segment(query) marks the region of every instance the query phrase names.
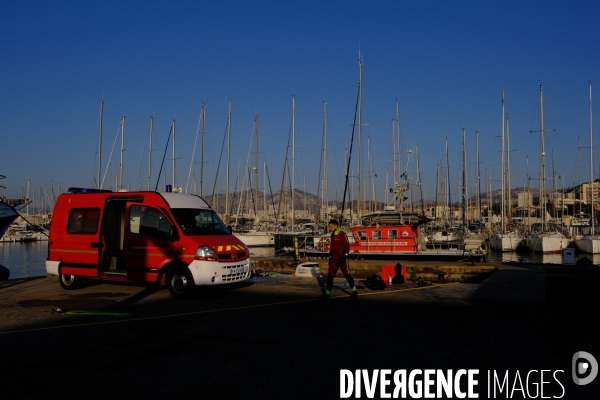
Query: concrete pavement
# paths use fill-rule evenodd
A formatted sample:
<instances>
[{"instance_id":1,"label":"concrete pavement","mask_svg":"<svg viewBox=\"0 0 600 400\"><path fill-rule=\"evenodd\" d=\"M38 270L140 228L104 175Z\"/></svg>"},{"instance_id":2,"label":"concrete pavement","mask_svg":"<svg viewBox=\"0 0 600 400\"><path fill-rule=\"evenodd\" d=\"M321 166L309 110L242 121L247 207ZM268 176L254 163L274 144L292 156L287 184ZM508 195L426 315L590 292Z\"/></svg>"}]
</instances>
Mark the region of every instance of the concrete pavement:
<instances>
[{"instance_id":1,"label":"concrete pavement","mask_svg":"<svg viewBox=\"0 0 600 400\"><path fill-rule=\"evenodd\" d=\"M479 368L483 380L485 370L564 370L560 376L567 398L591 398L599 393L600 378L587 386L575 386L570 378L571 356L582 349L600 357L596 328L599 324L597 292L599 274L594 269L576 270L560 267L519 266L502 268L481 284L457 283L421 288L410 282L385 291L361 291L358 301L350 301L344 278L338 278L330 302L317 301L321 282L307 278L255 278L244 284L226 288L204 288L191 300L183 301L172 299L165 287L91 282L77 291L64 291L54 277L0 283L0 385L2 399L45 398L161 398L168 397L205 398L339 398L340 369L442 369ZM56 307L71 311L126 313L130 316L72 315L50 313ZM560 387L553 386L546 393L560 393Z\"/></svg>"}]
</instances>

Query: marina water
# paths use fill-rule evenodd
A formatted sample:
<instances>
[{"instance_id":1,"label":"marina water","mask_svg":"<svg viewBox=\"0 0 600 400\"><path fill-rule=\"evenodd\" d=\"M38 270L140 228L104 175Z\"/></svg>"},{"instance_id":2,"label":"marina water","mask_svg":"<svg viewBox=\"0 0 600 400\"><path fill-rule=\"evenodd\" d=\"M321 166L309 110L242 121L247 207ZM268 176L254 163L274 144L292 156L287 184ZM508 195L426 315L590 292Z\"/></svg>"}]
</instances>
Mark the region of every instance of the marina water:
<instances>
[{"instance_id":1,"label":"marina water","mask_svg":"<svg viewBox=\"0 0 600 400\"><path fill-rule=\"evenodd\" d=\"M10 270L10 280L15 279L44 276L46 275L45 262L47 255L47 241L35 241L37 242L15 243L0 243L0 265L4 266ZM562 264L562 254L535 254L530 252L520 253L515 252L505 253L498 253L490 252L489 257L489 262L514 262L539 263ZM272 256L273 248L260 249L251 248L250 250L252 257L268 256ZM578 260L586 257L596 265L600 265L600 254L591 255L593 254L577 253Z\"/></svg>"},{"instance_id":2,"label":"marina water","mask_svg":"<svg viewBox=\"0 0 600 400\"><path fill-rule=\"evenodd\" d=\"M23 278L45 276L46 272L45 262L47 257L48 241L34 241L36 242L14 243L0 243L0 264L9 269L10 273L9 279L18 279Z\"/></svg>"}]
</instances>

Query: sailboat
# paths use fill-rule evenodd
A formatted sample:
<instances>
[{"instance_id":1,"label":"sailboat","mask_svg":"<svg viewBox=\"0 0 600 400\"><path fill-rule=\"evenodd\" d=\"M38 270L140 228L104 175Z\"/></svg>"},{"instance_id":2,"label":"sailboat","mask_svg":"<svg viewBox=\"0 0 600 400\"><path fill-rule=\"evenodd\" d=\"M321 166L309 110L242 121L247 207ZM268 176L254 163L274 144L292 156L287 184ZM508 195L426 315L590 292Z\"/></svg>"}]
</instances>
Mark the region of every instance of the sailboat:
<instances>
[{"instance_id":1,"label":"sailboat","mask_svg":"<svg viewBox=\"0 0 600 400\"><path fill-rule=\"evenodd\" d=\"M501 136L502 144L502 189L501 212L501 231L491 236L489 240L489 245L492 250L498 252L508 252L515 251L522 238L518 233L507 228L506 221L506 201L507 195L506 191L508 190L508 195L509 203L511 198L510 191L510 184L506 185L509 181L510 171L510 167L509 160L507 164L506 154L510 152L510 149L505 149L505 145L507 137L506 133L505 116L505 108L504 89L502 89L502 132ZM509 118L506 115L506 120Z\"/></svg>"},{"instance_id":2,"label":"sailboat","mask_svg":"<svg viewBox=\"0 0 600 400\"><path fill-rule=\"evenodd\" d=\"M254 208L254 223L252 229L234 232L234 235L244 243L248 247L273 247L274 241L274 232L266 230L256 229L261 226L260 224L260 219L258 215L258 204L256 204ZM253 136L256 135L255 166L251 169L256 173L255 186L255 201L258 202L258 154L259 150L258 143L258 115L256 115L254 121ZM246 171L244 175L250 177L250 173L248 168L249 164L250 149L249 149ZM240 212L239 210L241 203L242 197L241 196L236 217L236 226L238 222ZM251 140L250 147L252 146L252 138ZM244 185L246 181L244 177ZM249 188L251 185L249 181ZM242 187L242 193L244 190Z\"/></svg>"},{"instance_id":3,"label":"sailboat","mask_svg":"<svg viewBox=\"0 0 600 400\"><path fill-rule=\"evenodd\" d=\"M445 203L441 225L442 229L431 234L425 240L428 247L433 248L441 248L456 247L463 244L463 241L461 235L453 229L453 211L451 199L449 172L449 152L448 141L447 137L445 142L446 156L446 176L444 186L444 203ZM441 166L441 161L440 164L440 176L442 175Z\"/></svg>"},{"instance_id":4,"label":"sailboat","mask_svg":"<svg viewBox=\"0 0 600 400\"><path fill-rule=\"evenodd\" d=\"M542 220L539 232L535 232L526 238L526 244L529 249L535 252L544 253L552 253L561 252L563 248L567 247L569 243L569 239L561 232L556 230L550 232L546 230L546 213L545 182L545 159L544 136L544 116L542 83L540 81L540 150L541 154L540 165L540 212Z\"/></svg>"},{"instance_id":5,"label":"sailboat","mask_svg":"<svg viewBox=\"0 0 600 400\"><path fill-rule=\"evenodd\" d=\"M590 172L591 180L590 178L591 204L592 216L590 226L591 224L591 234L575 240L574 243L578 250L587 253L596 254L600 253L600 236L594 233L594 228L595 215L594 208L594 191L595 187L593 165L593 139L592 116L592 86L590 82L589 86L590 90L589 112L590 116Z\"/></svg>"},{"instance_id":6,"label":"sailboat","mask_svg":"<svg viewBox=\"0 0 600 400\"><path fill-rule=\"evenodd\" d=\"M487 236L479 232L472 231L469 227L467 220L468 207L467 202L468 197L467 192L468 185L467 184L467 150L466 128L463 127L462 164L462 208L461 212L462 216L462 225L459 232L461 239L461 246L463 246L465 250L476 250L480 249Z\"/></svg>"}]
</instances>

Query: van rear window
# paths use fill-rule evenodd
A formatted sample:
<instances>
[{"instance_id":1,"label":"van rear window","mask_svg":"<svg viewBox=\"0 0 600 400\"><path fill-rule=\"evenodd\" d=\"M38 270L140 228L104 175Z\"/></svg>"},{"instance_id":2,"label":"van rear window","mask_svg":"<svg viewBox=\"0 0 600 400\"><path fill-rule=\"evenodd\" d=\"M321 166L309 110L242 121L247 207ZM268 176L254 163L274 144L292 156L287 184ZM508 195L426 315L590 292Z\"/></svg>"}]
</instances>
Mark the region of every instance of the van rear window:
<instances>
[{"instance_id":1,"label":"van rear window","mask_svg":"<svg viewBox=\"0 0 600 400\"><path fill-rule=\"evenodd\" d=\"M72 209L69 214L67 233L72 234L94 234L97 232L100 210L98 209Z\"/></svg>"}]
</instances>

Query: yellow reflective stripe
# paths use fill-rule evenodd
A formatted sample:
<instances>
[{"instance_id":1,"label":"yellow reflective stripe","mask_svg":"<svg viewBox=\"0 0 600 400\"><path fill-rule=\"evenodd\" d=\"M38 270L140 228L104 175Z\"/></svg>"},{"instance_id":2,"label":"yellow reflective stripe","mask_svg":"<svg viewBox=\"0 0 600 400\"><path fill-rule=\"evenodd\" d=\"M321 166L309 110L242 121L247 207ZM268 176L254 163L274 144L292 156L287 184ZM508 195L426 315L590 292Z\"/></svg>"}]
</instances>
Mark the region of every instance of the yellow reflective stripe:
<instances>
[{"instance_id":1,"label":"yellow reflective stripe","mask_svg":"<svg viewBox=\"0 0 600 400\"><path fill-rule=\"evenodd\" d=\"M233 249L238 251L245 250L245 247L242 245L229 245L225 246L218 246L217 248L217 252L230 251Z\"/></svg>"},{"instance_id":2,"label":"yellow reflective stripe","mask_svg":"<svg viewBox=\"0 0 600 400\"><path fill-rule=\"evenodd\" d=\"M175 257L178 255L175 252L171 254L163 253L147 253L143 251L139 251L137 252L128 252L123 255L128 256L140 256L161 257Z\"/></svg>"},{"instance_id":3,"label":"yellow reflective stripe","mask_svg":"<svg viewBox=\"0 0 600 400\"><path fill-rule=\"evenodd\" d=\"M177 257L177 254L157 253L148 253L141 251L136 252L129 252L124 255L137 256L142 256L140 255L151 257ZM83 250L61 249L50 249L51 252L75 253L82 254L98 254L98 250ZM181 255L180 258L194 258L194 255Z\"/></svg>"},{"instance_id":4,"label":"yellow reflective stripe","mask_svg":"<svg viewBox=\"0 0 600 400\"><path fill-rule=\"evenodd\" d=\"M50 251L55 252L75 253L92 254L97 254L98 252L98 250L81 250L61 249L50 249Z\"/></svg>"}]
</instances>

